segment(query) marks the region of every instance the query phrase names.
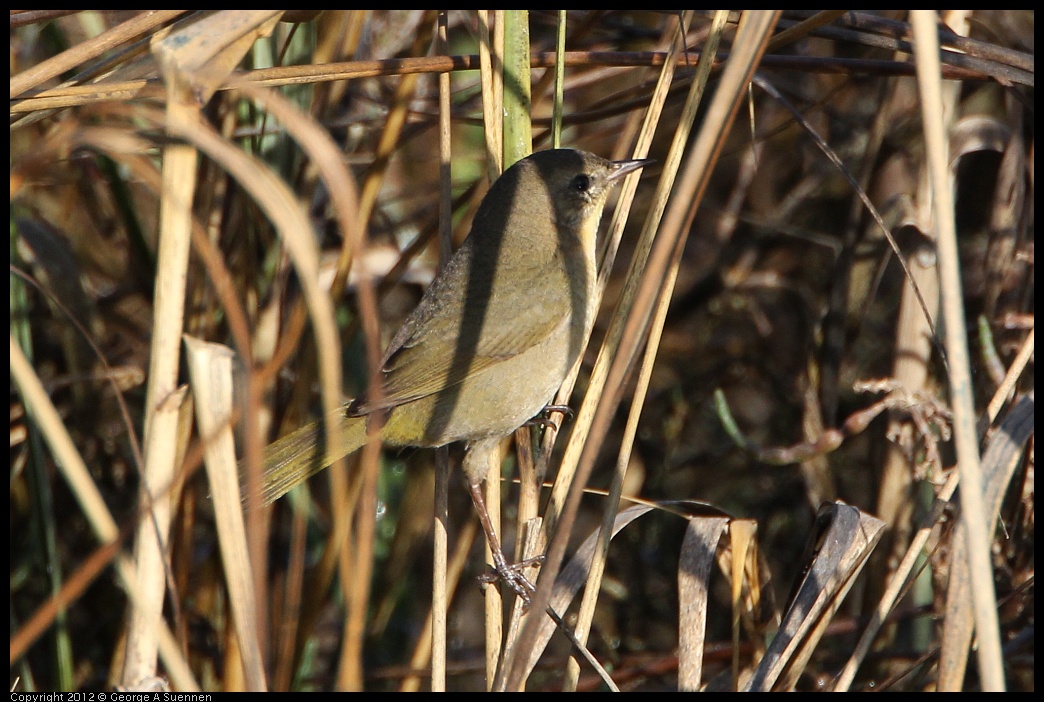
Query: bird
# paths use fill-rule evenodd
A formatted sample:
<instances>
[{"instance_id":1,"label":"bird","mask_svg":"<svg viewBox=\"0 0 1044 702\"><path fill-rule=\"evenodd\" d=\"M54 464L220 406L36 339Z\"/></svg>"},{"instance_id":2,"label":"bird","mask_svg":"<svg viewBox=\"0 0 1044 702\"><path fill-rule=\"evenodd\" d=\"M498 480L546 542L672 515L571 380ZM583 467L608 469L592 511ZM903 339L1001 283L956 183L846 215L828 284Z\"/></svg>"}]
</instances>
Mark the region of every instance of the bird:
<instances>
[{"instance_id":1,"label":"bird","mask_svg":"<svg viewBox=\"0 0 1044 702\"><path fill-rule=\"evenodd\" d=\"M497 574L525 599L533 587L503 555L480 489L486 477L489 455L498 449L500 442L545 409L582 352L596 315L596 238L609 191L626 175L651 163L645 159L610 161L592 153L571 149L549 149L521 158L494 181L477 210L468 236L439 273L390 342L371 388L328 418L307 425L274 442L264 449L261 501L268 504L339 458L355 451L366 442L368 421L380 416L380 439L389 446L438 447L454 442L467 442L461 468L489 545ZM335 437L333 448L326 450L326 432Z\"/></svg>"}]
</instances>

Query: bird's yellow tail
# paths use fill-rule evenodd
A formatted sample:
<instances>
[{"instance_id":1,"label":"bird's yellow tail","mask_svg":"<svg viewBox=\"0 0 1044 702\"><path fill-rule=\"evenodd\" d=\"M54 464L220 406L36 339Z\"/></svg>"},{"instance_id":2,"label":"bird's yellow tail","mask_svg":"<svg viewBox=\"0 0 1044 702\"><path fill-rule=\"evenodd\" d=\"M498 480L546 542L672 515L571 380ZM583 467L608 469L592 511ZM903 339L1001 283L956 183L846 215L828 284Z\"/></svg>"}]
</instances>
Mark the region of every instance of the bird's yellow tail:
<instances>
[{"instance_id":1,"label":"bird's yellow tail","mask_svg":"<svg viewBox=\"0 0 1044 702\"><path fill-rule=\"evenodd\" d=\"M339 411L324 422L313 422L279 439L264 449L261 499L263 504L269 504L313 475L324 469L334 461L359 449L366 441L366 417L345 417L343 411ZM334 443L330 452L326 451L326 431L333 431Z\"/></svg>"}]
</instances>

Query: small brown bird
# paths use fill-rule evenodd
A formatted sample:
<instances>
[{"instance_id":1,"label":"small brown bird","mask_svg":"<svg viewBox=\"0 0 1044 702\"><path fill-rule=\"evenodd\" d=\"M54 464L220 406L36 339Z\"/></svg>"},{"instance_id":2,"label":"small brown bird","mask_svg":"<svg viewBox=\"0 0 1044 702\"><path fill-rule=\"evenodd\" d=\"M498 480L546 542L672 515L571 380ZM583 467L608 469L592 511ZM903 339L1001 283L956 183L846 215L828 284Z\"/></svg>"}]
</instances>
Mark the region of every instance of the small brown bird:
<instances>
[{"instance_id":1,"label":"small brown bird","mask_svg":"<svg viewBox=\"0 0 1044 702\"><path fill-rule=\"evenodd\" d=\"M477 210L469 236L427 290L419 304L394 337L381 364L380 388L356 399L335 416L296 431L265 448L262 499L268 504L336 459L360 448L366 441L368 416L383 413L382 441L393 446L440 446L456 441L468 441L463 466L470 491L492 551L498 574L522 595L531 585L506 563L488 518L480 487L486 476L488 453L497 449L499 442L544 409L581 352L595 319L596 234L609 190L622 176L646 165L648 160L609 161L581 150L559 149L537 152L515 163L493 184ZM338 443L332 453L325 453L325 431L333 431Z\"/></svg>"}]
</instances>

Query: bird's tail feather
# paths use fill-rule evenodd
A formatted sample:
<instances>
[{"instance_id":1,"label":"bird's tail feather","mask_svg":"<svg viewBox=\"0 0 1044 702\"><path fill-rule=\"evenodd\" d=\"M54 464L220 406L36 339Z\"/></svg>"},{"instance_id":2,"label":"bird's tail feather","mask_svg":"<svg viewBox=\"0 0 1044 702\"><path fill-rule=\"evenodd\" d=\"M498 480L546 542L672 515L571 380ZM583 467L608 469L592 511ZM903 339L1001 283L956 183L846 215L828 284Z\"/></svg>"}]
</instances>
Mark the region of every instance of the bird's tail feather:
<instances>
[{"instance_id":1,"label":"bird's tail feather","mask_svg":"<svg viewBox=\"0 0 1044 702\"><path fill-rule=\"evenodd\" d=\"M359 449L366 441L366 417L347 417L340 411L325 421L313 422L279 439L264 449L261 499L263 504L269 504L313 475L324 469L334 461ZM327 451L326 431L332 431L334 440L332 447Z\"/></svg>"}]
</instances>

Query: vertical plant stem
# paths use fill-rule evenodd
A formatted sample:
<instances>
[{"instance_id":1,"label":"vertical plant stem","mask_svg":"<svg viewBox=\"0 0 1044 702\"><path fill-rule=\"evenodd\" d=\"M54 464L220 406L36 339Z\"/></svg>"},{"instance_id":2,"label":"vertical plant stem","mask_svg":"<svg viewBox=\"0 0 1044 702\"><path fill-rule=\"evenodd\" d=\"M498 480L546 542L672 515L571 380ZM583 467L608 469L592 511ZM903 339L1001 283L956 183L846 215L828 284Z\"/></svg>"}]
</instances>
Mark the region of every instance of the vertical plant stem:
<instances>
[{"instance_id":1,"label":"vertical plant stem","mask_svg":"<svg viewBox=\"0 0 1044 702\"><path fill-rule=\"evenodd\" d=\"M981 474L963 300L959 268L953 196L950 184L946 133L942 126L938 19L934 10L913 11L911 20L914 32L918 82L920 88L929 171L933 187L933 217L937 233L943 318L949 367L951 400L954 416L954 433L961 484L961 521L968 548L978 642L977 651L983 690L1003 691L1005 687L990 549L990 525L986 524L982 493Z\"/></svg>"}]
</instances>

